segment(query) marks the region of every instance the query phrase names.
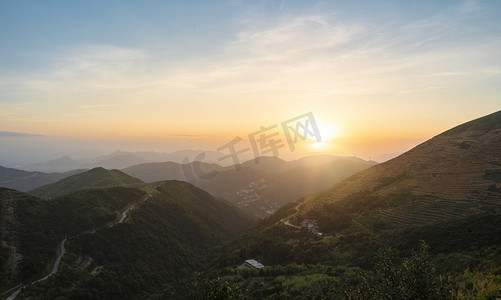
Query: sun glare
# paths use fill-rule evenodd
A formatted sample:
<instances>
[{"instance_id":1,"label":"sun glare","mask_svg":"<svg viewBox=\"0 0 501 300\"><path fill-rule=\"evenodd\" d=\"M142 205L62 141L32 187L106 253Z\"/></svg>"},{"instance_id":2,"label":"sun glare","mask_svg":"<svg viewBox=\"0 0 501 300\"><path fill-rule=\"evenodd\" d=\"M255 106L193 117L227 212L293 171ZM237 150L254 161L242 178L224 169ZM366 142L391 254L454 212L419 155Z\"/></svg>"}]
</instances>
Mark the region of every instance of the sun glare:
<instances>
[{"instance_id":1,"label":"sun glare","mask_svg":"<svg viewBox=\"0 0 501 300\"><path fill-rule=\"evenodd\" d=\"M327 143L323 142L316 142L312 144L312 148L318 151L321 151L326 149Z\"/></svg>"},{"instance_id":2,"label":"sun glare","mask_svg":"<svg viewBox=\"0 0 501 300\"><path fill-rule=\"evenodd\" d=\"M328 150L332 145L332 141L340 135L340 131L338 126L333 124L327 123L318 123L317 126L321 137L321 141L313 141L310 145L310 149L317 152L320 151L320 152Z\"/></svg>"},{"instance_id":3,"label":"sun glare","mask_svg":"<svg viewBox=\"0 0 501 300\"><path fill-rule=\"evenodd\" d=\"M329 124L322 123L318 124L317 124L321 137L321 141L325 143L330 141L333 139L337 138L339 135L340 129L339 131L339 126L333 124Z\"/></svg>"}]
</instances>

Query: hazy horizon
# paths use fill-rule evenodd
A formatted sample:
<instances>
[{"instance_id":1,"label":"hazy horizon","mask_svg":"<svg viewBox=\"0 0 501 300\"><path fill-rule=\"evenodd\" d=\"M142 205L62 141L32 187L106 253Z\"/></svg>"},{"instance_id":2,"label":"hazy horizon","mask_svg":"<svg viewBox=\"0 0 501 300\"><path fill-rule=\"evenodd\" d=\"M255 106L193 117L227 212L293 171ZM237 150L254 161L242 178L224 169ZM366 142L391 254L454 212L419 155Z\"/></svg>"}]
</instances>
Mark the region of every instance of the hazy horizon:
<instances>
[{"instance_id":1,"label":"hazy horizon","mask_svg":"<svg viewBox=\"0 0 501 300\"><path fill-rule=\"evenodd\" d=\"M158 1L143 2L123 1L92 2L38 1L1 1L0 6L0 39L0 131L23 133L28 135L0 134L0 161L23 161L40 162L68 155L77 158L108 154L116 150L170 152L183 149L197 149L213 151L237 137L243 138L238 148L249 147L249 134L275 126L284 145L278 156L285 159L312 154L353 155L382 162L452 127L499 110L501 91L501 24L498 17L501 3L493 1L416 2L382 1L343 2L339 1L230 1L218 2L192 1L177 3ZM287 146L280 124L310 111L313 115L323 140L319 142L310 136L292 151Z\"/></svg>"}]
</instances>

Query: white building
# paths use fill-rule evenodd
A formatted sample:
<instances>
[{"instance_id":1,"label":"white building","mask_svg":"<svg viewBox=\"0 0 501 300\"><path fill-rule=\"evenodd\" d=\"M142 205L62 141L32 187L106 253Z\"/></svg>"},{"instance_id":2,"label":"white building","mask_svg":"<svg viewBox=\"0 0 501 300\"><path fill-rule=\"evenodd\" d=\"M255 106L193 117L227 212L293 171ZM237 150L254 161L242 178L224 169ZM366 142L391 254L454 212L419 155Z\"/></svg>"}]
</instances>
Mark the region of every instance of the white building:
<instances>
[{"instance_id":1,"label":"white building","mask_svg":"<svg viewBox=\"0 0 501 300\"><path fill-rule=\"evenodd\" d=\"M252 267L257 269L261 269L265 267L264 265L253 259L248 259L247 261L246 259L243 265L248 267Z\"/></svg>"}]
</instances>

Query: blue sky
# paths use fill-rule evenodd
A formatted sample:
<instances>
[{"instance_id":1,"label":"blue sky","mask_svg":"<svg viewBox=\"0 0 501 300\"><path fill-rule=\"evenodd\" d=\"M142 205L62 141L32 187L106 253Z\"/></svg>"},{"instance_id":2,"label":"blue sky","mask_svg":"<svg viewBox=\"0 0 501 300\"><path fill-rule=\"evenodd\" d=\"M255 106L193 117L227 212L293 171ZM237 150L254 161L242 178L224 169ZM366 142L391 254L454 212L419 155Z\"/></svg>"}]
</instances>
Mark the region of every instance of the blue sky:
<instances>
[{"instance_id":1,"label":"blue sky","mask_svg":"<svg viewBox=\"0 0 501 300\"><path fill-rule=\"evenodd\" d=\"M3 1L0 7L0 130L59 136L133 139L139 137L163 140L182 135L227 139L311 111L327 127L339 129L337 146L329 148L334 152L350 153L385 143L389 146L374 152L402 151L417 141L426 139L452 126L500 109L501 97L501 1L159 1Z\"/></svg>"}]
</instances>

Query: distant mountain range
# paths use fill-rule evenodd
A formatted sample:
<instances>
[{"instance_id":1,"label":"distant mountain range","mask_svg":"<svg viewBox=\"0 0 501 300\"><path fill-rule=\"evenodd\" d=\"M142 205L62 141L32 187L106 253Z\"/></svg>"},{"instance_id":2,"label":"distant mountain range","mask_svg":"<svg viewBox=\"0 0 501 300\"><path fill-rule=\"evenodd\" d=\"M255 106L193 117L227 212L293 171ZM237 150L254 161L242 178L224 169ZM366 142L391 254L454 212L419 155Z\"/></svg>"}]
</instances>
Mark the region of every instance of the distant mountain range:
<instances>
[{"instance_id":1,"label":"distant mountain range","mask_svg":"<svg viewBox=\"0 0 501 300\"><path fill-rule=\"evenodd\" d=\"M62 173L54 173L30 172L0 167L0 186L16 189L45 197L52 197L66 192L83 188L113 186L129 186L134 183L173 180L187 181L207 191L213 195L228 200L251 216L260 218L271 214L279 207L302 196L319 191L338 181L375 164L353 157L340 157L328 155L320 155L306 157L289 162L275 157L261 157L244 162L238 169L234 166L224 167L217 164L204 162L191 162L187 164L172 162L142 163L122 169L124 173L117 170L109 171L101 167L95 168L88 172L80 169ZM134 162L144 162L143 158L130 153L116 152L110 155L98 158L95 164L109 166L122 166ZM67 156L51 162L52 166L60 168L79 165ZM198 155L200 151L189 151L174 154L180 159L183 155ZM205 178L203 174L210 175Z\"/></svg>"},{"instance_id":2,"label":"distant mountain range","mask_svg":"<svg viewBox=\"0 0 501 300\"><path fill-rule=\"evenodd\" d=\"M139 164L149 162L163 162L161 161L181 163L187 158L191 163L199 154L204 153L203 161L216 161L222 154L217 152L197 150L183 150L170 153L142 152L137 152L133 153L129 152L117 151L109 155L97 157L91 160L75 160L67 156L41 163L30 164L13 168L9 168L0 166L0 187L6 187L26 192L47 184L56 182L66 177L97 167L102 167L108 169L120 169ZM163 179L174 179L185 180L182 176L162 176ZM168 173L171 171L168 167L165 171Z\"/></svg>"},{"instance_id":3,"label":"distant mountain range","mask_svg":"<svg viewBox=\"0 0 501 300\"><path fill-rule=\"evenodd\" d=\"M293 249L286 246L300 236L290 232L302 228L316 235L329 236L324 239L310 239L311 244L304 242L303 247L338 249L337 253L312 251L308 257L293 261L315 263L329 260L337 260L341 263L362 266L372 266L370 252L374 253L380 247L392 245L407 251L421 239L429 242L435 251L442 251L446 254L501 244L501 230L497 224L501 224L501 111L453 128L423 143L394 159L359 172L323 191L307 196L283 206L273 215L263 221L252 234L234 248L241 249L242 245L256 245L245 249L268 263L285 263L284 258L294 256ZM270 239L269 232L281 232L280 238ZM280 253L271 249L282 249Z\"/></svg>"},{"instance_id":4,"label":"distant mountain range","mask_svg":"<svg viewBox=\"0 0 501 300\"><path fill-rule=\"evenodd\" d=\"M415 299L420 297L405 298L408 288L415 289L417 294L424 295L424 288L438 288L422 299L451 299L457 297L467 299L499 297L501 285L491 280L491 287L479 286L489 278L499 280L501 240L501 111L453 128L423 143L394 159L359 172L325 190L285 204L272 215L259 222L250 232L234 240L217 259L219 268L212 275L229 280L228 289L246 289L244 295L252 299L273 298L278 294L306 298L316 295L331 299ZM246 272L226 268L234 266L247 257L252 257L268 267L268 271L246 277ZM403 260L401 254L412 258ZM257 281L261 282L259 286L252 285Z\"/></svg>"},{"instance_id":5,"label":"distant mountain range","mask_svg":"<svg viewBox=\"0 0 501 300\"><path fill-rule=\"evenodd\" d=\"M418 294L429 293L422 299L446 299L459 295L495 300L500 294L501 204L501 111L453 128L382 164L352 158L328 156L313 156L290 162L270 157L244 162L240 169L208 163L142 163L120 171L94 168L31 191L45 198L0 187L1 214L0 287L5 298L21 287L20 298L71 299L149 298L154 299L261 299L322 297L336 299L373 299L364 295L392 293L397 300L411 288ZM255 223L233 205L214 196L222 197L254 216L272 203L283 204L276 212ZM198 168L209 176L188 178L211 193L184 181L159 179L182 177ZM64 244L65 253L57 272L46 280L30 284L49 274L56 256L61 255ZM6 168L0 178L25 178L30 174ZM241 264L251 258L267 267L258 270ZM375 290L362 290L364 284ZM308 192L326 187L322 192Z\"/></svg>"},{"instance_id":6,"label":"distant mountain range","mask_svg":"<svg viewBox=\"0 0 501 300\"><path fill-rule=\"evenodd\" d=\"M191 162L197 159L200 154L204 153L203 161L211 163L219 163L218 159L225 155L218 152L186 149L169 153L145 152L134 152L116 151L108 155L98 157L91 159L81 159L77 160L73 159L68 156L64 156L56 159L44 162L22 165L18 165L14 168L28 171L51 172L65 172L76 169L88 169L96 167L101 167L109 169L121 169L138 164L150 162L165 162L167 161L181 163L186 160Z\"/></svg>"},{"instance_id":7,"label":"distant mountain range","mask_svg":"<svg viewBox=\"0 0 501 300\"><path fill-rule=\"evenodd\" d=\"M197 165L202 171L201 175L208 174L208 178L199 178L194 170L196 168L193 163L184 165L171 162L142 164L123 169L125 173L147 182L152 182L160 180L184 180L190 182L215 196L224 198L242 209L254 217L263 217L272 213L279 207L302 196L317 192L359 171L376 164L352 157L341 157L326 155L306 157L289 162L275 157L261 157L244 162L239 168L233 167L222 167L216 164L210 164L201 162Z\"/></svg>"},{"instance_id":8,"label":"distant mountain range","mask_svg":"<svg viewBox=\"0 0 501 300\"><path fill-rule=\"evenodd\" d=\"M16 169L1 167L0 165L0 187L5 187L14 189L25 192L41 186L55 182L72 175L80 173L85 170L74 170L63 173L53 173L31 172Z\"/></svg>"}]
</instances>

